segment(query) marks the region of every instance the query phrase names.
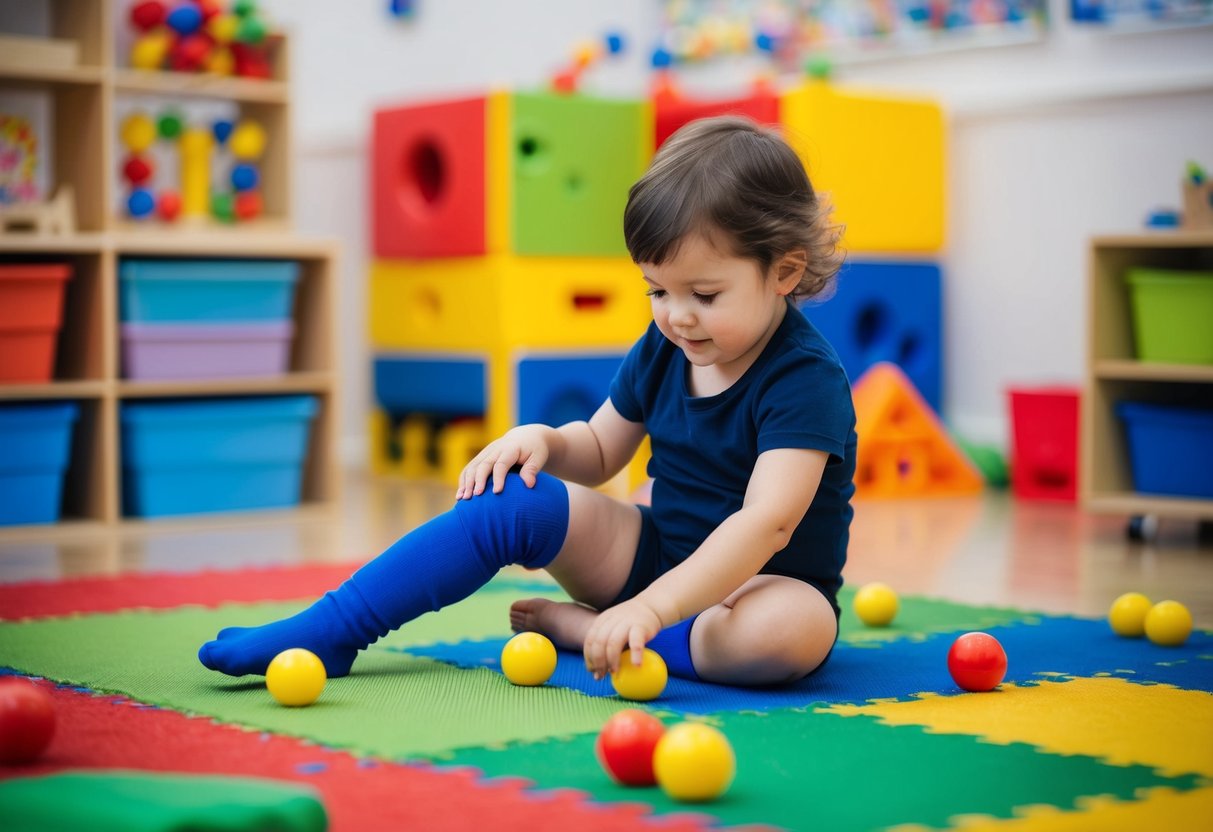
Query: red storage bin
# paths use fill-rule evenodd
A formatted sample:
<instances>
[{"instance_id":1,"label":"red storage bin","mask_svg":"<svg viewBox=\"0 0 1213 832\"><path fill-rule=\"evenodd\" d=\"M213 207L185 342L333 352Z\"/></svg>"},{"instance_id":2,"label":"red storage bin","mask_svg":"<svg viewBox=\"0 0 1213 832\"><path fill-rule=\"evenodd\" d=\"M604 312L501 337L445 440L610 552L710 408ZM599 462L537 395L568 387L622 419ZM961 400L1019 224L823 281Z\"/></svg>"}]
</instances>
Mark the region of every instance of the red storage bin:
<instances>
[{"instance_id":1,"label":"red storage bin","mask_svg":"<svg viewBox=\"0 0 1213 832\"><path fill-rule=\"evenodd\" d=\"M1013 494L1024 499L1076 502L1078 493L1078 450L1080 389L1070 387L1054 386L1035 388L1013 388L1008 391L1012 420L1011 463L1011 482Z\"/></svg>"},{"instance_id":2,"label":"red storage bin","mask_svg":"<svg viewBox=\"0 0 1213 832\"><path fill-rule=\"evenodd\" d=\"M72 277L72 267L67 264L0 264L0 383L49 382L53 376L58 335L62 320L63 301L66 282Z\"/></svg>"}]
</instances>

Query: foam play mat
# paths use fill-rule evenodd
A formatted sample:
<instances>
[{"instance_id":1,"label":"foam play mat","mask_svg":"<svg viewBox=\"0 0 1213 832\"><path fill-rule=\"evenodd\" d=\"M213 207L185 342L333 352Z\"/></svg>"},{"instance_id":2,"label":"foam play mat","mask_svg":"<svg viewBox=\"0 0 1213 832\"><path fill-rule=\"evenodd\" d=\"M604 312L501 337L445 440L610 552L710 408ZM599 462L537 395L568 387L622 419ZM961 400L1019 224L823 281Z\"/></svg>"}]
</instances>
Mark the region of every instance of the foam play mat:
<instances>
[{"instance_id":1,"label":"foam play mat","mask_svg":"<svg viewBox=\"0 0 1213 832\"><path fill-rule=\"evenodd\" d=\"M308 788L324 806L330 829L702 829L706 828L1047 830L1213 829L1213 633L1197 631L1179 648L1115 636L1105 621L905 597L893 627L868 629L852 615L844 592L842 634L827 669L795 685L756 690L671 679L661 698L641 705L667 723L702 720L722 730L736 753L737 776L723 797L700 805L674 802L657 787L631 788L613 783L600 767L592 747L609 715L637 704L618 699L608 682L594 682L578 655L561 652L554 676L542 687L515 687L500 674L499 653L509 636L508 607L518 597L564 597L557 586L519 572L502 576L461 604L411 622L361 654L348 678L330 680L318 702L305 708L283 708L271 698L259 676L234 679L205 670L196 660L197 647L224 626L260 623L293 613L349 574L351 565L182 575L151 575L0 586L0 664L5 672L34 677L55 703L59 726L50 748L36 763L0 768L6 793L34 802L56 793L79 794L78 776L207 775ZM946 653L958 634L976 629L995 635L1008 654L1007 679L992 693L964 693L947 673Z\"/></svg>"}]
</instances>

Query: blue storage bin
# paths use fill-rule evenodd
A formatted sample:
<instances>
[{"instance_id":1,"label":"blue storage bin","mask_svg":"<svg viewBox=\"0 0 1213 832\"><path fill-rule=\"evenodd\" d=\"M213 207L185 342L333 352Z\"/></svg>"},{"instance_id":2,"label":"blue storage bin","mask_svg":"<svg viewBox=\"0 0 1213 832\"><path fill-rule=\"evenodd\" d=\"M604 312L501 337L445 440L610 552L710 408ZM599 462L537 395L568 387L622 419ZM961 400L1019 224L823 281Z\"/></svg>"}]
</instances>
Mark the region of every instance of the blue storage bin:
<instances>
[{"instance_id":1,"label":"blue storage bin","mask_svg":"<svg viewBox=\"0 0 1213 832\"><path fill-rule=\"evenodd\" d=\"M69 462L73 426L79 415L79 406L71 402L43 403L0 406L0 525L47 523L57 522L60 518L64 478Z\"/></svg>"},{"instance_id":2,"label":"blue storage bin","mask_svg":"<svg viewBox=\"0 0 1213 832\"><path fill-rule=\"evenodd\" d=\"M1125 425L1134 489L1144 493L1206 498L1213 498L1213 410L1128 402L1121 402L1116 405L1116 412Z\"/></svg>"},{"instance_id":3,"label":"blue storage bin","mask_svg":"<svg viewBox=\"0 0 1213 832\"><path fill-rule=\"evenodd\" d=\"M307 453L312 422L319 408L313 395L125 403L121 412L124 510L127 515L145 517L295 506L300 500L304 459Z\"/></svg>"},{"instance_id":4,"label":"blue storage bin","mask_svg":"<svg viewBox=\"0 0 1213 832\"><path fill-rule=\"evenodd\" d=\"M291 319L296 284L299 276L299 263L291 261L249 260L134 260L122 260L119 270L121 320L132 323L163 322L215 322L276 321Z\"/></svg>"}]
</instances>

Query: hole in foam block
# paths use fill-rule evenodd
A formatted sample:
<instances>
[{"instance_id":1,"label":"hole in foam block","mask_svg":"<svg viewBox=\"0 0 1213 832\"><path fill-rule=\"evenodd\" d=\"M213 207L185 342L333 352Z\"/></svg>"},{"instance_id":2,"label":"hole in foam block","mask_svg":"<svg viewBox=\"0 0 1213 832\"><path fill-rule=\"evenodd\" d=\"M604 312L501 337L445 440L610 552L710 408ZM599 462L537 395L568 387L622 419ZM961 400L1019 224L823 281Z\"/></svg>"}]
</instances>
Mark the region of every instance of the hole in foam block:
<instances>
[{"instance_id":1,"label":"hole in foam block","mask_svg":"<svg viewBox=\"0 0 1213 832\"><path fill-rule=\"evenodd\" d=\"M422 140L411 147L405 156L401 180L401 189L406 199L425 208L431 208L443 199L447 186L447 167L442 154L436 143L428 140Z\"/></svg>"}]
</instances>

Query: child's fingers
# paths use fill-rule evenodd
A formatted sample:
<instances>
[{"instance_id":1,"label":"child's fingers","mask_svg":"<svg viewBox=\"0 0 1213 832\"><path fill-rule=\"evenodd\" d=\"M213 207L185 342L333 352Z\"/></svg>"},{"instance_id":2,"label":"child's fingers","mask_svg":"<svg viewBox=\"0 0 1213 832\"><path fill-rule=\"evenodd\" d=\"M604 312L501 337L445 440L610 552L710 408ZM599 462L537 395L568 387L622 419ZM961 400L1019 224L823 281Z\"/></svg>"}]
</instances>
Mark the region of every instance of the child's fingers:
<instances>
[{"instance_id":1,"label":"child's fingers","mask_svg":"<svg viewBox=\"0 0 1213 832\"><path fill-rule=\"evenodd\" d=\"M510 448L502 453L497 459L492 468L492 487L493 493L501 493L504 487L505 478L510 469L519 460L519 452L517 448Z\"/></svg>"},{"instance_id":2,"label":"child's fingers","mask_svg":"<svg viewBox=\"0 0 1213 832\"><path fill-rule=\"evenodd\" d=\"M633 627L630 632L629 637L629 645L632 664L639 667L642 663L645 640L643 631L638 627Z\"/></svg>"}]
</instances>

